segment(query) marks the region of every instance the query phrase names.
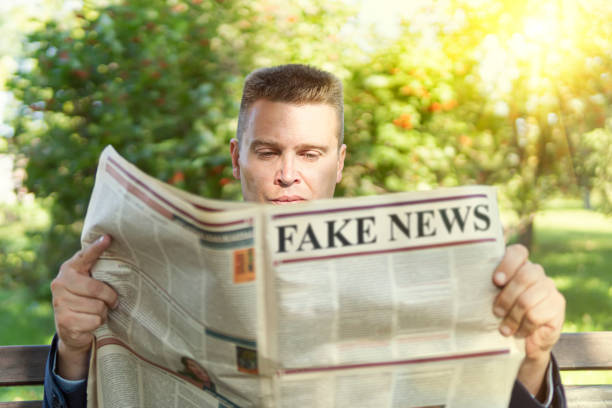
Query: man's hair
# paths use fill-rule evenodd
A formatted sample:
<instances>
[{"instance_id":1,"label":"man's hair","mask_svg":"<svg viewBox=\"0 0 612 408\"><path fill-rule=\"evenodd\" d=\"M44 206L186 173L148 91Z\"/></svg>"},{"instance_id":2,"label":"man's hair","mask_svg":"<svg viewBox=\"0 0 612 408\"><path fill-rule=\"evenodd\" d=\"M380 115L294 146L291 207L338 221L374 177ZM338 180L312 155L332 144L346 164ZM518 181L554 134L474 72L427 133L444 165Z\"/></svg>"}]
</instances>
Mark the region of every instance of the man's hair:
<instances>
[{"instance_id":1,"label":"man's hair","mask_svg":"<svg viewBox=\"0 0 612 408\"><path fill-rule=\"evenodd\" d=\"M342 83L337 77L330 73L310 66L298 64L288 64L279 66L259 69L252 72L247 76L244 84L237 129L237 139L240 140L248 124L248 111L256 101L263 99L274 102L284 102L297 105L302 105L312 103L318 103L330 105L336 110L338 121L338 147L343 144L343 96Z\"/></svg>"},{"instance_id":2,"label":"man's hair","mask_svg":"<svg viewBox=\"0 0 612 408\"><path fill-rule=\"evenodd\" d=\"M188 361L194 361L195 363L195 360L189 357L185 356L181 356L181 363L185 366L187 366Z\"/></svg>"}]
</instances>

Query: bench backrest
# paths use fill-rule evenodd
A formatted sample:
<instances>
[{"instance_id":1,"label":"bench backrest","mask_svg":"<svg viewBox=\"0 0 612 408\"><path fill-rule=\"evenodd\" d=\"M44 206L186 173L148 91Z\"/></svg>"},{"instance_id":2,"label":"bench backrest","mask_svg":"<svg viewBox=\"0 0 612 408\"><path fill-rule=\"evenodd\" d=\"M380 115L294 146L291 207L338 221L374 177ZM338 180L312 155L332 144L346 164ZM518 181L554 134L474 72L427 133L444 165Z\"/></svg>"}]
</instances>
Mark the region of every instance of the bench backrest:
<instances>
[{"instance_id":1,"label":"bench backrest","mask_svg":"<svg viewBox=\"0 0 612 408\"><path fill-rule=\"evenodd\" d=\"M562 333L561 337L554 349L554 354L559 364L561 370L612 370L612 331L596 332Z\"/></svg>"},{"instance_id":2,"label":"bench backrest","mask_svg":"<svg viewBox=\"0 0 612 408\"><path fill-rule=\"evenodd\" d=\"M38 346L0 346L0 387L7 386L30 385L40 385L43 383L46 360L50 346L46 345ZM14 402L0 402L0 408L42 408L42 401L16 401Z\"/></svg>"},{"instance_id":3,"label":"bench backrest","mask_svg":"<svg viewBox=\"0 0 612 408\"><path fill-rule=\"evenodd\" d=\"M561 370L612 370L612 331L599 332L563 333L553 351ZM44 377L44 369L49 346L44 345L40 346L0 346L0 386L35 385L42 385ZM565 387L569 400L585 402L594 401L612 404L612 385L602 385ZM41 407L41 401L28 401L24 402L0 402L0 408L24 408Z\"/></svg>"}]
</instances>

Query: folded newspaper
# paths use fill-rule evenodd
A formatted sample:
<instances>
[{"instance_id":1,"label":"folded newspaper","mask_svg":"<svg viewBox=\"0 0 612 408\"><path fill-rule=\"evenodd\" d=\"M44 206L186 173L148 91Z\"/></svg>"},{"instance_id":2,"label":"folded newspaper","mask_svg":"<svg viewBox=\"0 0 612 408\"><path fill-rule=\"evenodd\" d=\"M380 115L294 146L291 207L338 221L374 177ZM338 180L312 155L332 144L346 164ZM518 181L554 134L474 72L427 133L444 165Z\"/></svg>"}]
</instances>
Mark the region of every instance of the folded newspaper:
<instances>
[{"instance_id":1,"label":"folded newspaper","mask_svg":"<svg viewBox=\"0 0 612 408\"><path fill-rule=\"evenodd\" d=\"M101 156L82 234L82 245L88 245L103 233L111 234L113 242L93 269L93 276L111 285L119 294L119 308L110 312L108 323L97 331L89 372L88 405L96 407L506 407L523 354L522 343L498 334L498 321L490 311L497 291L490 278L505 249L494 188L480 186L320 201L284 206L202 199L150 177L122 158L111 146Z\"/></svg>"}]
</instances>

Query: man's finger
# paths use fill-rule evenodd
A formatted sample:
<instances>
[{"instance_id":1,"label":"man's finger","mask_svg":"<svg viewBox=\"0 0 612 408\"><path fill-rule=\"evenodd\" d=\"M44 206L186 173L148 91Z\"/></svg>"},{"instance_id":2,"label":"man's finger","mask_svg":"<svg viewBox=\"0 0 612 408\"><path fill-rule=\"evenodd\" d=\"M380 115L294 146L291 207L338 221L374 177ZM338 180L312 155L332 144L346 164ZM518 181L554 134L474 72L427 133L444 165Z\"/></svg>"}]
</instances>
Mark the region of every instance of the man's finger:
<instances>
[{"instance_id":1,"label":"man's finger","mask_svg":"<svg viewBox=\"0 0 612 408\"><path fill-rule=\"evenodd\" d=\"M103 321L102 317L97 315L84 313L66 312L57 321L58 336L68 345L72 347L81 347L86 344L92 335L92 332L102 325Z\"/></svg>"},{"instance_id":2,"label":"man's finger","mask_svg":"<svg viewBox=\"0 0 612 408\"><path fill-rule=\"evenodd\" d=\"M74 269L80 274L85 275L89 275L89 270L95 263L102 254L111 244L111 236L104 234L88 247L80 250L71 258L69 262Z\"/></svg>"},{"instance_id":3,"label":"man's finger","mask_svg":"<svg viewBox=\"0 0 612 408\"><path fill-rule=\"evenodd\" d=\"M75 295L91 298L98 299L104 302L111 309L115 308L118 302L118 296L114 289L113 289L108 285L94 278L78 275L73 275L73 279L71 280L70 285L65 287L68 291Z\"/></svg>"},{"instance_id":4,"label":"man's finger","mask_svg":"<svg viewBox=\"0 0 612 408\"><path fill-rule=\"evenodd\" d=\"M540 265L527 262L521 266L503 288L494 301L494 312L499 317L505 316L510 310L521 294L531 286L535 284L537 281L545 279L545 274L543 269Z\"/></svg>"},{"instance_id":5,"label":"man's finger","mask_svg":"<svg viewBox=\"0 0 612 408\"><path fill-rule=\"evenodd\" d=\"M552 291L547 279L539 280L534 284L521 293L505 317L500 326L505 326L511 329L512 333L516 332L520 335L526 335L519 330L532 332L535 328L534 323L526 317L533 309L543 302L550 302L550 298Z\"/></svg>"},{"instance_id":6,"label":"man's finger","mask_svg":"<svg viewBox=\"0 0 612 408\"><path fill-rule=\"evenodd\" d=\"M502 287L511 280L513 276L527 260L529 254L527 249L522 245L516 244L507 247L503 258L493 273L493 283L499 287Z\"/></svg>"},{"instance_id":7,"label":"man's finger","mask_svg":"<svg viewBox=\"0 0 612 408\"><path fill-rule=\"evenodd\" d=\"M541 302L527 312L517 333L518 334L523 337L531 335L539 328L545 325L556 328L558 325L559 316L563 314L562 298L558 296L554 296L542 302Z\"/></svg>"},{"instance_id":8,"label":"man's finger","mask_svg":"<svg viewBox=\"0 0 612 408\"><path fill-rule=\"evenodd\" d=\"M95 314L101 316L104 321L106 321L108 313L108 307L105 302L99 299L80 296L67 292L64 297L64 301L63 306L74 312L79 313Z\"/></svg>"}]
</instances>

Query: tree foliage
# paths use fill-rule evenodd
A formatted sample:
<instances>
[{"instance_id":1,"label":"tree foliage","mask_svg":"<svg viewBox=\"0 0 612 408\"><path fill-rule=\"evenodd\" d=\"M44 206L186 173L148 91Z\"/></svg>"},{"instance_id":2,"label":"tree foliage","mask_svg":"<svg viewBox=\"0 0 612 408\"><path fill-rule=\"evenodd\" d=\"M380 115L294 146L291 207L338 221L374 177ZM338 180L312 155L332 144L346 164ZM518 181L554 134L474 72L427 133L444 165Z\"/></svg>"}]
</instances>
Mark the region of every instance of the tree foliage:
<instances>
[{"instance_id":1,"label":"tree foliage","mask_svg":"<svg viewBox=\"0 0 612 408\"><path fill-rule=\"evenodd\" d=\"M484 7L477 1L453 0L437 8L419 7L403 22L399 38L382 42L375 38L367 45L343 34L354 13L344 2L317 0L262 0L117 0L106 6L86 5L65 22L50 21L29 36L19 68L8 86L22 103L14 124L14 136L10 141L11 150L27 160L27 188L46 201L50 215L50 228L35 240L37 257L28 260L38 275L53 276L58 265L77 248L77 239L93 182L97 158L104 145L111 144L136 165L156 177L203 196L237 199L240 195L239 183L232 179L227 144L234 135L243 77L254 68L293 62L312 64L340 75L345 85L345 137L349 147L344 179L338 189L338 194L357 195L477 183L499 185L503 201L527 224L546 198L560 190L573 194L596 191L608 210L612 201L609 116L612 87L610 46L612 9L604 0L594 0L596 10L574 2L551 2L503 1Z\"/></svg>"},{"instance_id":2,"label":"tree foliage","mask_svg":"<svg viewBox=\"0 0 612 408\"><path fill-rule=\"evenodd\" d=\"M609 41L609 20L612 10L608 5L597 14L590 10L564 5L552 8L550 2L531 8L536 17L525 18L525 3L500 3L484 10L473 2L450 2L442 18L432 19L425 29L415 27L415 22L426 19L432 10L424 9L403 24L403 35L392 45L377 50L368 61L351 68L352 76L347 87L347 138L352 151L344 185L346 193L355 195L452 185L478 183L499 185L503 199L516 214L525 228L520 240L530 245L533 216L547 198L561 190L573 194L599 188L604 203L610 200L610 190L604 191L608 165L606 149L593 149L594 144L607 146L602 132L587 133L603 126L612 94L609 72L612 62L612 54L605 48ZM560 26L543 29L546 13L556 13L549 17ZM569 25L574 29L566 34L562 29ZM566 60L572 64L555 66ZM525 32L519 29L525 20Z\"/></svg>"},{"instance_id":3,"label":"tree foliage","mask_svg":"<svg viewBox=\"0 0 612 408\"><path fill-rule=\"evenodd\" d=\"M111 144L127 158L148 173L194 193L209 197L236 199L240 195L239 184L232 179L227 143L234 136L243 77L252 69L265 65L293 62L310 62L338 72L338 64L326 63L322 48L330 52L336 49L336 62L342 46L334 39L348 14L334 2L312 1L306 10L297 5L281 7L284 3L272 1L252 2L241 0L194 0L183 2L160 0L118 1L102 8L88 7L77 11L73 22L65 24L51 20L27 38L31 52L8 86L23 104L15 122L15 137L11 140L13 149L27 159L27 187L39 197L50 197L51 225L42 241L38 259L53 274L59 264L77 248L77 238L93 184L97 159L104 146ZM331 39L330 47L316 40L321 36Z\"/></svg>"}]
</instances>

